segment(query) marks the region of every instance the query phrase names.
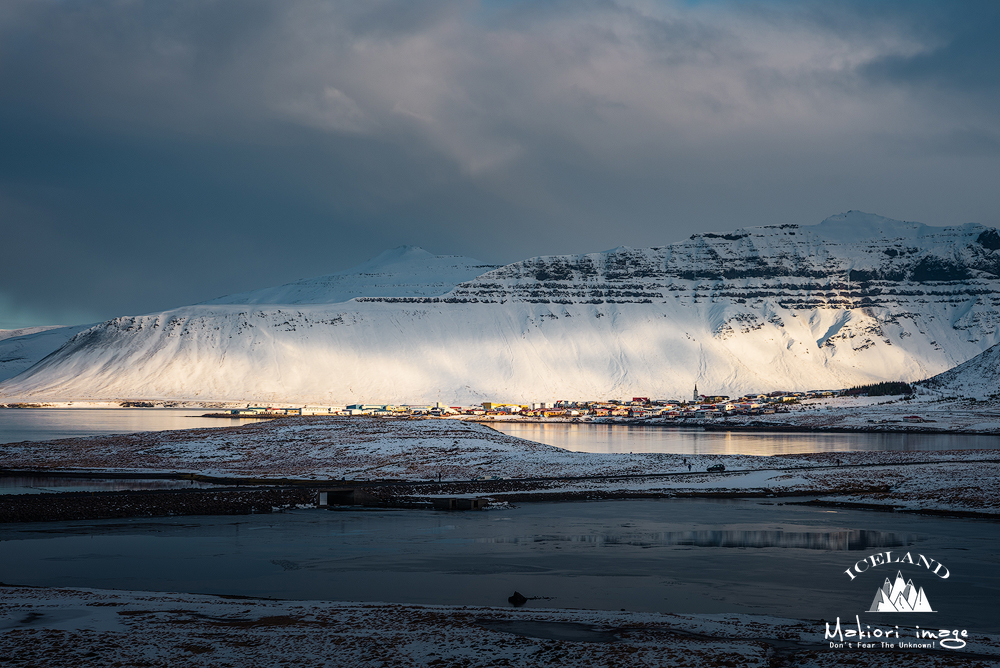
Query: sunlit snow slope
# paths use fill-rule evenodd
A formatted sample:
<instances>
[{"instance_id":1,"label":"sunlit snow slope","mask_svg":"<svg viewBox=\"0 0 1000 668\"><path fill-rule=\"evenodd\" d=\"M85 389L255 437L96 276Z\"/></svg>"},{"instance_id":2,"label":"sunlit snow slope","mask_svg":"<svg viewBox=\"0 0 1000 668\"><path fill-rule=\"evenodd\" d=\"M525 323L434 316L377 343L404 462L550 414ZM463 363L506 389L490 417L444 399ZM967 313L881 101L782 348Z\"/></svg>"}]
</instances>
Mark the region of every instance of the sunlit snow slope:
<instances>
[{"instance_id":1,"label":"sunlit snow slope","mask_svg":"<svg viewBox=\"0 0 1000 668\"><path fill-rule=\"evenodd\" d=\"M753 390L835 388L889 379L918 380L947 370L1000 341L1000 234L976 224L938 228L850 211L813 226L785 225L702 235L660 248L535 258L485 272L441 295L373 293L341 304L206 304L145 316L116 318L77 335L55 354L0 387L0 396L46 398L172 398L345 403L564 399L644 396L687 397L696 381L702 391L734 394Z\"/></svg>"}]
</instances>

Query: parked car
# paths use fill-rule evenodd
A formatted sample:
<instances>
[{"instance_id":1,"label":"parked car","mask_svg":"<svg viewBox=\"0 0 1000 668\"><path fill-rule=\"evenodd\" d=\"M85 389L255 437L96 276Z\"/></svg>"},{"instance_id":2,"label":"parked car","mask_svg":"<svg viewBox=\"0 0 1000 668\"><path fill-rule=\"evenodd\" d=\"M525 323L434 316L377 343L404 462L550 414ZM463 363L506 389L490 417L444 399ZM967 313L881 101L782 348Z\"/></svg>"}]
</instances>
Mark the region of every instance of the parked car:
<instances>
[{"instance_id":1,"label":"parked car","mask_svg":"<svg viewBox=\"0 0 1000 668\"><path fill-rule=\"evenodd\" d=\"M707 469L708 472L720 472L725 470L725 466L722 464L718 464L710 466Z\"/></svg>"}]
</instances>

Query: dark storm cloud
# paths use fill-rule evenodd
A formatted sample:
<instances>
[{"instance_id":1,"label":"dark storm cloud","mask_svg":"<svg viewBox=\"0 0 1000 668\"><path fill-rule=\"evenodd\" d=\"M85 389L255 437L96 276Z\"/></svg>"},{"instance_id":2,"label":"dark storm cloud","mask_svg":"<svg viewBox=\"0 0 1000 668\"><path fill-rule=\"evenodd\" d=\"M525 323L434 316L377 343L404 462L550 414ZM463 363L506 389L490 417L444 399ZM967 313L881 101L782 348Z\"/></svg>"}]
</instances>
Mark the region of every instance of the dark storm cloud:
<instances>
[{"instance_id":1,"label":"dark storm cloud","mask_svg":"<svg viewBox=\"0 0 1000 668\"><path fill-rule=\"evenodd\" d=\"M0 327L60 320L70 322L163 308L341 269L402 242L501 263L536 254L662 244L701 230L791 221L809 223L851 208L936 224L997 221L995 184L1000 130L996 101L998 12L993 3L589 2L348 2L235 0L155 2L139 0L7 1L0 6Z\"/></svg>"},{"instance_id":2,"label":"dark storm cloud","mask_svg":"<svg viewBox=\"0 0 1000 668\"><path fill-rule=\"evenodd\" d=\"M872 62L867 68L867 74L877 80L931 88L934 93L943 95L957 94L963 97L981 97L995 100L1000 92L1000 42L997 38L997 31L1000 26L1000 4L990 0L933 6L925 13L922 27L933 46L923 52L907 57L888 55Z\"/></svg>"}]
</instances>

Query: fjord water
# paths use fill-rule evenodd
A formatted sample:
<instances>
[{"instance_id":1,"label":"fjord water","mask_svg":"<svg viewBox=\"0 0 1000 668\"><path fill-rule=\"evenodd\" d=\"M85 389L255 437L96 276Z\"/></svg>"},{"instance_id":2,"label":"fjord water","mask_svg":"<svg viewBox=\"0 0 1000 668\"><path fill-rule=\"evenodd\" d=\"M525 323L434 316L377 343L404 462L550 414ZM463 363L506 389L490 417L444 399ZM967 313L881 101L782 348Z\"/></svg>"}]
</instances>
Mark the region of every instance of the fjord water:
<instances>
[{"instance_id":1,"label":"fjord water","mask_svg":"<svg viewBox=\"0 0 1000 668\"><path fill-rule=\"evenodd\" d=\"M707 432L695 427L634 426L618 424L492 422L490 426L506 434L575 451L608 453L623 452L652 452L682 454L734 454L763 455L837 451L1000 449L1000 437L962 434L818 433ZM253 421L248 419L202 418L208 409L0 409L0 443L7 443L146 431L237 426Z\"/></svg>"},{"instance_id":2,"label":"fjord water","mask_svg":"<svg viewBox=\"0 0 1000 668\"><path fill-rule=\"evenodd\" d=\"M669 427L590 423L539 423L493 422L490 426L509 435L575 451L601 453L653 452L679 454L721 454L766 455L848 451L932 451L966 449L1000 449L1000 438L992 435L904 433L813 433L705 431L697 427Z\"/></svg>"},{"instance_id":3,"label":"fjord water","mask_svg":"<svg viewBox=\"0 0 1000 668\"><path fill-rule=\"evenodd\" d=\"M209 409L108 409L86 408L40 408L36 409L0 409L0 443L52 440L66 438L154 431L235 426L253 421L252 419L228 418L208 418L200 417L213 411Z\"/></svg>"},{"instance_id":4,"label":"fjord water","mask_svg":"<svg viewBox=\"0 0 1000 668\"><path fill-rule=\"evenodd\" d=\"M805 619L853 620L856 613L868 624L944 624L977 632L1000 632L995 602L1000 594L1000 533L993 522L738 501L673 499L523 504L514 508L477 512L302 509L274 515L85 521L0 525L0 557L4 582L55 587L89 587L303 599L504 606L515 589L531 599L527 606L695 613L753 613ZM879 586L899 570L924 591L937 614L918 619L905 615L865 614ZM950 572L946 581L922 567L882 565L852 579L844 572L869 555L888 551L895 555L923 554L944 564Z\"/></svg>"}]
</instances>

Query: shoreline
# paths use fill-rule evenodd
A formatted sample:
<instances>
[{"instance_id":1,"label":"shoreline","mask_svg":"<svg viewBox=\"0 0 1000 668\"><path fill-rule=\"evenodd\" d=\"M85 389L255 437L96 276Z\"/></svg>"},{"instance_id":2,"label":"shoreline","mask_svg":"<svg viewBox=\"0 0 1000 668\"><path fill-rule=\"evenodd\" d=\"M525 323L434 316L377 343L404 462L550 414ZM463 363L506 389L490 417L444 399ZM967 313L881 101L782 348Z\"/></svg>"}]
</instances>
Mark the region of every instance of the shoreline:
<instances>
[{"instance_id":1,"label":"shoreline","mask_svg":"<svg viewBox=\"0 0 1000 668\"><path fill-rule=\"evenodd\" d=\"M793 505L1000 521L1000 513L941 508L913 508L894 503L872 503L833 500L829 497L863 494L883 495L889 490L889 486L831 488L820 491L812 490L763 488L729 489L696 489L686 488L651 490L633 489L547 490L529 481L457 481L437 483L389 482L369 483L321 481L297 481L295 485L255 482L244 488L147 490L77 491L0 495L0 525L30 522L85 521L142 517L159 517L268 514L298 508L314 508L340 512L366 509L433 510L433 500L443 498L484 498L489 505L627 500L679 500L696 499L753 500L767 499L776 505ZM319 491L348 491L355 500L351 504L318 506ZM804 497L814 497L808 501L778 501ZM417 487L435 487L422 495Z\"/></svg>"},{"instance_id":2,"label":"shoreline","mask_svg":"<svg viewBox=\"0 0 1000 668\"><path fill-rule=\"evenodd\" d=\"M806 619L741 612L723 614L562 608L313 600L76 587L39 587L4 583L0 587L0 604L10 612L10 624L0 636L0 652L36 666L183 665L195 666L258 665L265 656L269 665L533 666L537 665L645 667L663 664L705 668L716 666L841 665L846 660L860 668L883 668L890 665L983 666L1000 658L1000 636L974 629L967 649L918 649L878 645L866 650L832 648L825 638L824 619Z\"/></svg>"},{"instance_id":3,"label":"shoreline","mask_svg":"<svg viewBox=\"0 0 1000 668\"><path fill-rule=\"evenodd\" d=\"M152 517L266 514L315 502L315 492L309 488L262 488L205 490L201 489L153 490L134 490L91 492L83 491L9 495L0 496L0 525L32 522L83 521Z\"/></svg>"},{"instance_id":4,"label":"shoreline","mask_svg":"<svg viewBox=\"0 0 1000 668\"><path fill-rule=\"evenodd\" d=\"M580 425L608 427L635 427L673 429L684 429L719 432L798 433L804 434L825 433L852 433L945 434L999 436L998 431L991 429L971 429L917 426L917 424L883 424L838 426L789 424L784 422L768 422L740 423L700 420L696 423L677 423L655 422L644 420L627 420L612 422L577 421L552 419L522 420L463 420L462 421L479 423L492 428L492 424L549 424Z\"/></svg>"},{"instance_id":5,"label":"shoreline","mask_svg":"<svg viewBox=\"0 0 1000 668\"><path fill-rule=\"evenodd\" d=\"M208 418L231 419L247 419L254 420L252 419L260 420L264 419L268 420L291 417L299 417L301 416L287 415L273 415L255 414L235 415L227 413L207 413L199 416L194 416L192 417Z\"/></svg>"},{"instance_id":6,"label":"shoreline","mask_svg":"<svg viewBox=\"0 0 1000 668\"><path fill-rule=\"evenodd\" d=\"M818 433L882 433L905 434L944 434L998 436L997 432L993 430L978 430L913 426L896 424L865 426L857 426L793 425L785 423L755 423L753 424L707 424L702 427L704 431L737 432L771 432L811 434Z\"/></svg>"},{"instance_id":7,"label":"shoreline","mask_svg":"<svg viewBox=\"0 0 1000 668\"><path fill-rule=\"evenodd\" d=\"M149 494L141 495L144 514L211 514L211 504L223 502L223 512L258 512L233 508L248 499L211 498L227 485L265 490L295 489L302 499L321 487L352 493L333 495L339 502L370 499L370 505L425 507L432 497L490 497L495 501L576 500L641 497L670 498L713 495L724 498L807 496L828 501L871 503L892 510L961 512L989 518L1000 513L1000 450L993 448L957 450L868 450L762 455L734 454L604 453L575 452L506 435L483 424L441 420L311 419L268 421L222 430L210 428L81 438L0 446L5 466L0 476L42 477L35 481L12 481L10 487L67 487L44 477L128 479L162 479L208 483L204 503L192 501L190 509L175 510L177 496L162 492L164 501L153 503ZM22 518L87 517L87 513L127 515L123 493L90 510L49 512L28 508L40 501L0 499L0 508L25 508ZM183 483L159 487L194 487ZM107 488L82 482L81 487ZM314 506L314 499L298 502Z\"/></svg>"},{"instance_id":8,"label":"shoreline","mask_svg":"<svg viewBox=\"0 0 1000 668\"><path fill-rule=\"evenodd\" d=\"M359 415L355 416L299 415L246 415L234 416L228 413L211 412L191 417L238 420L257 423L274 420L288 420L320 418L343 420L371 420L432 422L437 421L455 421L470 424L477 424L497 430L495 425L552 425L632 428L721 432L803 434L926 434L984 436L1000 436L1000 423L981 428L952 425L928 426L924 423L904 423L897 421L887 423L857 424L804 424L796 420L820 415L811 411L803 414L796 412L782 412L775 415L788 416L791 421L754 419L750 421L738 416L719 418L676 418L670 421L653 418L624 418L596 421L592 418L494 418L478 416L422 416L402 415L380 416ZM62 406L20 406L0 404L0 408L15 410L40 410L66 408ZM115 411L187 410L198 410L194 407L147 408L116 407ZM106 410L109 406L80 407L74 410ZM892 417L895 413L879 410L874 415ZM844 417L854 413L847 407L840 407ZM920 411L917 406L904 411ZM20 441L20 443L35 443L41 441ZM984 416L984 422L988 422L992 417ZM927 420L932 424L940 420Z\"/></svg>"}]
</instances>

